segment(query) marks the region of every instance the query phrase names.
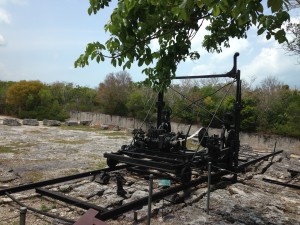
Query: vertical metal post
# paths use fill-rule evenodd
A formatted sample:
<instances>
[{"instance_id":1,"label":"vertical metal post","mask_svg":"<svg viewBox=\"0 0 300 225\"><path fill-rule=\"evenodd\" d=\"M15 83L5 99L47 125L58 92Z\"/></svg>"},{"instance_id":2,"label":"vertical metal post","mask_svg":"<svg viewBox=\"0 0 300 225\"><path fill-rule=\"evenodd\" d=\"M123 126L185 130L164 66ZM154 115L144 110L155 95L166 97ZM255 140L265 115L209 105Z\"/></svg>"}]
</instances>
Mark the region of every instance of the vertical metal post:
<instances>
[{"instance_id":1,"label":"vertical metal post","mask_svg":"<svg viewBox=\"0 0 300 225\"><path fill-rule=\"evenodd\" d=\"M211 164L213 163L209 162L208 165L208 180L207 195L207 204L206 208L207 214L209 214L209 210L210 198L210 192L211 176Z\"/></svg>"},{"instance_id":2,"label":"vertical metal post","mask_svg":"<svg viewBox=\"0 0 300 225\"><path fill-rule=\"evenodd\" d=\"M162 112L164 105L164 100L163 102L164 96L164 92L162 91L161 90L158 94L157 109L157 127L158 129L161 124L162 122Z\"/></svg>"},{"instance_id":3,"label":"vertical metal post","mask_svg":"<svg viewBox=\"0 0 300 225\"><path fill-rule=\"evenodd\" d=\"M148 206L148 210L147 221L147 225L150 225L151 213L151 206L152 200L153 184L153 174L150 174L149 179L149 191Z\"/></svg>"},{"instance_id":4,"label":"vertical metal post","mask_svg":"<svg viewBox=\"0 0 300 225\"><path fill-rule=\"evenodd\" d=\"M138 218L137 211L134 211L134 222L137 222L138 221L137 216Z\"/></svg>"},{"instance_id":5,"label":"vertical metal post","mask_svg":"<svg viewBox=\"0 0 300 225\"><path fill-rule=\"evenodd\" d=\"M238 166L238 160L240 144L239 136L240 128L240 112L242 107L241 102L241 85L240 74L240 70L237 70L236 79L236 94L235 113L235 131L234 150L234 168L236 173L236 170ZM237 180L237 174L235 173L234 176L234 182L238 181Z\"/></svg>"},{"instance_id":6,"label":"vertical metal post","mask_svg":"<svg viewBox=\"0 0 300 225\"><path fill-rule=\"evenodd\" d=\"M25 207L20 207L20 225L25 225L26 223L26 216L27 208Z\"/></svg>"}]
</instances>

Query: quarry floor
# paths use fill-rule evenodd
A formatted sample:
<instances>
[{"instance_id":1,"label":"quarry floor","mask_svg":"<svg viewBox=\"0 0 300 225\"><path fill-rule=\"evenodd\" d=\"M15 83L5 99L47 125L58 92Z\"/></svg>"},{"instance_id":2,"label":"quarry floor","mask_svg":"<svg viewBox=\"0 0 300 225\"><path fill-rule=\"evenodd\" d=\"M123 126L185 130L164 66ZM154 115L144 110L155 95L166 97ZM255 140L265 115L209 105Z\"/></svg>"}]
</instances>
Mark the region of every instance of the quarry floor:
<instances>
[{"instance_id":1,"label":"quarry floor","mask_svg":"<svg viewBox=\"0 0 300 225\"><path fill-rule=\"evenodd\" d=\"M300 190L290 188L264 182L262 178L269 178L300 185L300 176L292 177L288 169L300 171L300 159L291 158L288 151L271 159L259 163L247 169L245 173L239 174L237 183L219 182L212 186L209 216L206 212L206 190L205 183L192 190L183 203L175 205L159 202L154 205L155 212L151 220L151 224L236 224L300 224ZM101 130L97 128L81 127L71 127L23 126L8 126L0 124L0 190L9 187L88 171L105 167L106 163L103 157L103 153L118 150L121 145L130 143L132 137L124 131ZM24 203L49 212L76 220L83 214L84 210L71 208L58 202L51 203L46 199L31 197L37 195L33 192L27 192L23 194L17 195ZM0 196L0 225L19 224L19 206L5 196ZM82 197L89 195L99 187L89 181L79 180L72 184L61 184L65 187L72 187L74 195ZM133 211L114 220L108 220L107 224L146 224L145 216L148 208L144 207L138 211L138 221L133 221ZM39 224L63 224L58 221L28 211L27 216L27 224L34 225ZM131 192L132 196L142 189L142 194L147 195L148 184L137 177L130 177L124 173L125 178L136 184L137 188ZM113 183L104 188L109 192L116 188ZM60 189L61 185L52 188ZM120 203L125 199L119 199ZM117 196L112 197L115 201Z\"/></svg>"}]
</instances>

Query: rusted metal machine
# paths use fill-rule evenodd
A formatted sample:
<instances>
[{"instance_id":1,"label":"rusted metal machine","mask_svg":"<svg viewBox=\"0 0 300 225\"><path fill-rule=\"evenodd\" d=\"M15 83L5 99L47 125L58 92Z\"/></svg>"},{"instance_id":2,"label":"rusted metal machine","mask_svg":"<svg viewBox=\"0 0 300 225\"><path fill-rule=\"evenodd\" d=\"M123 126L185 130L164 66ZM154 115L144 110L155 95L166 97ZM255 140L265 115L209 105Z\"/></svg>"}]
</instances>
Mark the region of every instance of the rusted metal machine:
<instances>
[{"instance_id":1,"label":"rusted metal machine","mask_svg":"<svg viewBox=\"0 0 300 225\"><path fill-rule=\"evenodd\" d=\"M240 53L236 53L233 58L233 67L228 73L222 74L176 77L176 79L192 79L215 78L231 78L235 83L236 90L235 97L234 111L225 115L220 134L209 134L209 127L201 128L197 134L199 143L203 149L200 151L187 150L186 143L189 133L185 134L181 132L176 133L171 131L170 118L171 110L165 106L163 99L163 92L158 93L157 112L157 126L150 129L146 132L140 129L135 131L133 140L131 144L122 146L117 152L103 154L107 159L107 165L113 169L119 163L123 163L135 166L143 167L149 169L153 169L173 174L183 183L188 183L191 179L191 175L193 168L198 169L206 169L208 162L212 162L214 167L235 171L238 169L238 160L240 143L239 139L240 125L241 97L241 87L240 72L237 68L237 58Z\"/></svg>"}]
</instances>

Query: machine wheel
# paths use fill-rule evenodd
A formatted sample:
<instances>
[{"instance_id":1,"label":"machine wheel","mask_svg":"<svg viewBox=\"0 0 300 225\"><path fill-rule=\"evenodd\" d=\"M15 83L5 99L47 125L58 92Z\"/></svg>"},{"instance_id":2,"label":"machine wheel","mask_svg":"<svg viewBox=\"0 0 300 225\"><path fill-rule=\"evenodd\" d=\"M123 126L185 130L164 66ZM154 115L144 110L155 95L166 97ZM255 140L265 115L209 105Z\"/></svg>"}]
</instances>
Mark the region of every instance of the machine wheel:
<instances>
[{"instance_id":1,"label":"machine wheel","mask_svg":"<svg viewBox=\"0 0 300 225\"><path fill-rule=\"evenodd\" d=\"M180 179L183 184L187 183L191 181L192 172L190 167L189 166L185 166L181 171L180 175Z\"/></svg>"},{"instance_id":2,"label":"machine wheel","mask_svg":"<svg viewBox=\"0 0 300 225\"><path fill-rule=\"evenodd\" d=\"M118 163L118 161L114 159L107 158L107 164L109 168L114 169Z\"/></svg>"}]
</instances>

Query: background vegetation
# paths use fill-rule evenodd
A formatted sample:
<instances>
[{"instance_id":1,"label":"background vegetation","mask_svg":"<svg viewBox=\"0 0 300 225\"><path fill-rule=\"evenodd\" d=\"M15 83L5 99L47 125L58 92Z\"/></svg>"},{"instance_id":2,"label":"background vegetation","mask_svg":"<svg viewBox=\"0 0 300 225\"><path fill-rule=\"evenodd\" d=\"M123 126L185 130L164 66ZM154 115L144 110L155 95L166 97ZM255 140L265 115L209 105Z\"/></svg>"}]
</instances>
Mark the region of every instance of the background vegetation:
<instances>
[{"instance_id":1,"label":"background vegetation","mask_svg":"<svg viewBox=\"0 0 300 225\"><path fill-rule=\"evenodd\" d=\"M53 119L62 121L68 118L70 111L86 111L103 113L113 115L127 116L149 121L155 121L156 99L156 93L150 88L131 81L131 77L127 72L109 73L103 82L95 89L67 83L58 82L50 84L45 84L39 81L21 81L17 82L5 81L0 81L0 114L16 116L20 118ZM287 136L300 137L300 92L279 81L274 77L269 77L253 88L249 83L243 82L242 93L243 108L241 112L241 130L249 132L260 132L278 134ZM216 112L216 118L212 123L212 127L218 127L225 113L233 110L235 95L235 84L228 80L207 79L199 81L185 80L180 83L171 85L165 93L165 102L172 110L171 121L208 125L212 116Z\"/></svg>"}]
</instances>

